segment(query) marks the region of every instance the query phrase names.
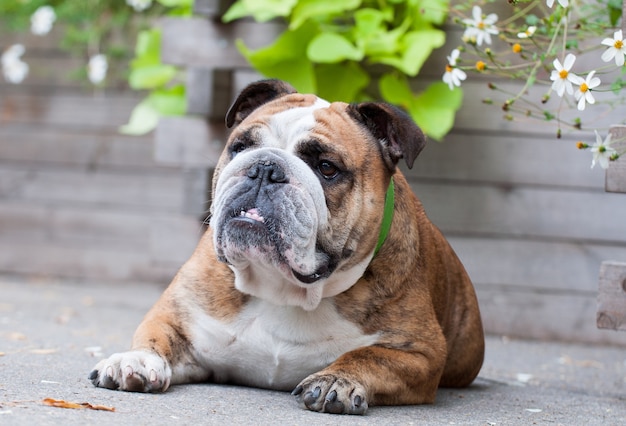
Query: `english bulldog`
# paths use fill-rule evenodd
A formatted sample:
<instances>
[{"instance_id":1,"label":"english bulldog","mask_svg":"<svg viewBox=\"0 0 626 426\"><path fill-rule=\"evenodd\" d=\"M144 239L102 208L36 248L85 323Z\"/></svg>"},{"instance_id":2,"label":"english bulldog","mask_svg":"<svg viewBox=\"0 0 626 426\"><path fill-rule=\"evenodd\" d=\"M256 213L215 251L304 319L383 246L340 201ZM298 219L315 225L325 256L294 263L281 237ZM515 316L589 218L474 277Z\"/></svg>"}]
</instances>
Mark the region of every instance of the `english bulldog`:
<instances>
[{"instance_id":1,"label":"english bulldog","mask_svg":"<svg viewBox=\"0 0 626 426\"><path fill-rule=\"evenodd\" d=\"M352 104L329 102L310 94L301 94L286 83L267 79L245 87L226 115L226 125L233 128L214 173L210 223L198 246L136 330L130 350L100 361L88 376L95 386L137 392L164 392L170 385L197 382L227 383L278 390L289 390L303 408L319 412L364 414L370 405L433 404L439 386L462 387L470 385L481 368L484 352L484 338L478 304L471 281L452 248L428 218L397 165L402 158L410 168L426 143L423 133L406 114L391 105L369 102Z\"/></svg>"}]
</instances>

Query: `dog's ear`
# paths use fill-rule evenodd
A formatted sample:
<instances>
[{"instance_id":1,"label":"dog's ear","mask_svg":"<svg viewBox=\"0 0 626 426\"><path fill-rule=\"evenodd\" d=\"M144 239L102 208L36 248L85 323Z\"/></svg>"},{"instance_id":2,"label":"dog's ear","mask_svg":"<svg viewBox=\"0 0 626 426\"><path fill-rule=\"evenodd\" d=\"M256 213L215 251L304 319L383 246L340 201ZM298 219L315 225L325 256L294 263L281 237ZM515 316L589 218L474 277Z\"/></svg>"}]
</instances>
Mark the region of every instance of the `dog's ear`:
<instances>
[{"instance_id":1,"label":"dog's ear","mask_svg":"<svg viewBox=\"0 0 626 426\"><path fill-rule=\"evenodd\" d=\"M287 83L279 80L270 79L268 80L262 80L251 84L244 88L226 114L226 126L230 129L233 125L237 125L242 121L258 107L276 98L292 93L296 93L295 89Z\"/></svg>"},{"instance_id":2,"label":"dog's ear","mask_svg":"<svg viewBox=\"0 0 626 426\"><path fill-rule=\"evenodd\" d=\"M353 118L365 125L381 145L383 157L390 170L394 170L399 160L404 158L408 167L412 168L415 159L424 147L426 143L426 139L422 131L406 113L394 106L383 103L366 102L349 105L348 112Z\"/></svg>"}]
</instances>

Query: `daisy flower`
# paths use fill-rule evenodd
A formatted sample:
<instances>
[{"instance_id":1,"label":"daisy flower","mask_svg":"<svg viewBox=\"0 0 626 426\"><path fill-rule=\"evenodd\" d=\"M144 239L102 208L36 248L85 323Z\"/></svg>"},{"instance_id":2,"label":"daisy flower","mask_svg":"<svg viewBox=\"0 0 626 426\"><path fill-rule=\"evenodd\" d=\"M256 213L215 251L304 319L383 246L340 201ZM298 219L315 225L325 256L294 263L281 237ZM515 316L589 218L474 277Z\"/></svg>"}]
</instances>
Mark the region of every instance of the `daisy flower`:
<instances>
[{"instance_id":1,"label":"daisy flower","mask_svg":"<svg viewBox=\"0 0 626 426\"><path fill-rule=\"evenodd\" d=\"M552 72L550 78L553 82L552 89L556 91L561 98L566 90L569 95L573 94L573 88L572 83L577 84L579 77L572 73L570 71L576 59L575 55L569 53L566 57L562 66L559 60L555 58L553 62L554 69Z\"/></svg>"},{"instance_id":2,"label":"daisy flower","mask_svg":"<svg viewBox=\"0 0 626 426\"><path fill-rule=\"evenodd\" d=\"M36 35L45 35L49 33L56 19L56 15L54 9L50 6L45 5L40 7L32 14L30 19L31 23L31 32Z\"/></svg>"},{"instance_id":3,"label":"daisy flower","mask_svg":"<svg viewBox=\"0 0 626 426\"><path fill-rule=\"evenodd\" d=\"M529 38L533 36L537 28L536 26L529 26L526 31L518 33L517 36L518 38L522 39Z\"/></svg>"},{"instance_id":4,"label":"daisy flower","mask_svg":"<svg viewBox=\"0 0 626 426\"><path fill-rule=\"evenodd\" d=\"M442 79L449 86L450 90L453 90L455 86L460 86L462 81L466 79L467 75L464 71L456 67L456 63L460 53L458 49L454 49L451 53L451 55L447 57L448 61L445 72Z\"/></svg>"},{"instance_id":5,"label":"daisy flower","mask_svg":"<svg viewBox=\"0 0 626 426\"><path fill-rule=\"evenodd\" d=\"M475 38L478 46L482 45L483 41L487 44L491 44L491 35L497 35L499 32L495 26L495 24L498 18L496 14L492 13L483 18L482 9L478 6L474 6L472 12L473 19L464 19L463 22L467 27L463 35L463 39L471 39Z\"/></svg>"},{"instance_id":6,"label":"daisy flower","mask_svg":"<svg viewBox=\"0 0 626 426\"><path fill-rule=\"evenodd\" d=\"M145 10L151 6L152 4L152 0L126 0L126 3L133 8L136 12L140 12Z\"/></svg>"},{"instance_id":7,"label":"daisy flower","mask_svg":"<svg viewBox=\"0 0 626 426\"><path fill-rule=\"evenodd\" d=\"M15 44L6 49L0 58L0 62L5 80L13 84L20 84L25 79L28 74L29 70L28 64L22 61L21 58L25 51L24 45L19 44Z\"/></svg>"},{"instance_id":8,"label":"daisy flower","mask_svg":"<svg viewBox=\"0 0 626 426\"><path fill-rule=\"evenodd\" d=\"M613 39L609 38L605 38L600 44L610 47L603 53L601 57L603 61L608 62L614 58L617 66L623 66L625 61L626 49L626 44L622 36L622 30L619 30L614 33Z\"/></svg>"},{"instance_id":9,"label":"daisy flower","mask_svg":"<svg viewBox=\"0 0 626 426\"><path fill-rule=\"evenodd\" d=\"M565 8L568 7L569 3L569 0L558 0L558 2L561 6ZM549 8L552 8L554 4L554 0L547 0L546 3Z\"/></svg>"},{"instance_id":10,"label":"daisy flower","mask_svg":"<svg viewBox=\"0 0 626 426\"><path fill-rule=\"evenodd\" d=\"M88 77L91 82L96 85L100 83L105 79L108 68L108 62L106 56L103 54L96 54L91 57L88 63L87 67L88 73Z\"/></svg>"},{"instance_id":11,"label":"daisy flower","mask_svg":"<svg viewBox=\"0 0 626 426\"><path fill-rule=\"evenodd\" d=\"M593 77L596 71L594 70L587 75L586 80L581 77L577 77L579 88L575 93L575 97L578 102L577 108L581 111L585 109L586 103L593 104L596 102L590 90L600 85L601 81L598 77Z\"/></svg>"},{"instance_id":12,"label":"daisy flower","mask_svg":"<svg viewBox=\"0 0 626 426\"><path fill-rule=\"evenodd\" d=\"M595 164L598 163L603 169L607 169L611 158L615 153L616 155L616 150L610 146L611 142L611 134L609 133L604 141L603 141L601 137L596 130L595 132L596 136L596 143L591 146L591 150L593 157L591 168L595 167Z\"/></svg>"}]
</instances>

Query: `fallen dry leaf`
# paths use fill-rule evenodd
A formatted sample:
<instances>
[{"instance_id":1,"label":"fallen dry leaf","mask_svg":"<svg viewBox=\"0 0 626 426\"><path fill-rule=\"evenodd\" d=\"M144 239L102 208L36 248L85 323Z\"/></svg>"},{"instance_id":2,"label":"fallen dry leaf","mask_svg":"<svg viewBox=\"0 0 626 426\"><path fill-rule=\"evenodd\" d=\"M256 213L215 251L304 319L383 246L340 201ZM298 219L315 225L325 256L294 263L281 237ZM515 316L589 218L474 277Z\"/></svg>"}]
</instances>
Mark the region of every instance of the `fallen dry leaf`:
<instances>
[{"instance_id":1,"label":"fallen dry leaf","mask_svg":"<svg viewBox=\"0 0 626 426\"><path fill-rule=\"evenodd\" d=\"M75 409L89 409L94 410L114 412L116 408L100 405L95 405L85 402L82 403L70 402L62 400L58 400L51 398L45 398L42 402L46 405L60 408Z\"/></svg>"},{"instance_id":2,"label":"fallen dry leaf","mask_svg":"<svg viewBox=\"0 0 626 426\"><path fill-rule=\"evenodd\" d=\"M33 354L44 355L51 354L55 353L59 351L58 349L35 349L28 351Z\"/></svg>"},{"instance_id":3,"label":"fallen dry leaf","mask_svg":"<svg viewBox=\"0 0 626 426\"><path fill-rule=\"evenodd\" d=\"M22 333L16 332L12 332L7 335L8 339L14 341L20 341L27 340L27 337Z\"/></svg>"}]
</instances>

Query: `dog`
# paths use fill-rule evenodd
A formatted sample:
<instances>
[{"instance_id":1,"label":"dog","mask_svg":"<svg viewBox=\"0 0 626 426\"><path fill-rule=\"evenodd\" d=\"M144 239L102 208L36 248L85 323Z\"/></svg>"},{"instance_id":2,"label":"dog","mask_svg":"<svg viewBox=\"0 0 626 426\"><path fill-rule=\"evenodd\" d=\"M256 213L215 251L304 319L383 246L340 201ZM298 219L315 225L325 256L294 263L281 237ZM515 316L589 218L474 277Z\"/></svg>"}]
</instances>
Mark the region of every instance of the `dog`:
<instances>
[{"instance_id":1,"label":"dog","mask_svg":"<svg viewBox=\"0 0 626 426\"><path fill-rule=\"evenodd\" d=\"M397 165L402 158L410 168L425 144L425 136L408 115L392 105L370 102L351 104L327 101L310 94L301 94L285 82L265 79L245 87L226 115L226 124L232 130L214 173L210 223L195 250L136 330L130 351L112 355L98 363L88 377L95 386L137 392L160 392L175 384L198 382L227 383L278 390L290 390L302 408L327 413L364 414L370 405L433 404L438 387L465 387L472 383L481 368L484 355L484 337L478 304L470 278L450 245L430 221Z\"/></svg>"}]
</instances>

